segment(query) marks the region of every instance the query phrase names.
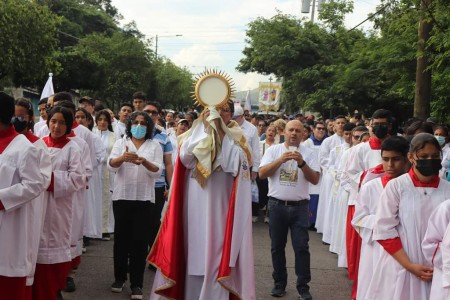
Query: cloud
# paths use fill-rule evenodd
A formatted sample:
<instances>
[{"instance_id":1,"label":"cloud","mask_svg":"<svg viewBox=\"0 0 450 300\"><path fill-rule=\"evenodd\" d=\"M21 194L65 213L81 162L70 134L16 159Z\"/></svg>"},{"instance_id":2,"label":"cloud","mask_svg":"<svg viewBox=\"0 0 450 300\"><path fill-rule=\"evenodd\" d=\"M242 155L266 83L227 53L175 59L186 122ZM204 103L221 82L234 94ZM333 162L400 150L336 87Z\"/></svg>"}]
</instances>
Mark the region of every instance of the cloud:
<instances>
[{"instance_id":1,"label":"cloud","mask_svg":"<svg viewBox=\"0 0 450 300\"><path fill-rule=\"evenodd\" d=\"M158 34L160 37L158 43L158 55L166 56L179 66L187 66L193 74L203 72L205 67L209 68L218 67L232 76L239 91L258 87L259 81L268 81L268 76L253 73L243 74L234 70L243 56L242 51L245 46L245 32L247 24L259 17L269 18L276 14L276 10L299 17L308 17L308 15L300 14L301 1L295 0L229 0L225 1L213 0L208 1L178 0L157 1L153 0L113 0L112 3L124 17L123 24L135 20L139 30L154 41L154 37ZM368 13L375 13L375 7L381 0L356 0L354 6L354 13L346 17L346 27L351 28L366 18ZM182 34L182 37L173 37L178 34ZM367 23L362 27L369 28Z\"/></svg>"}]
</instances>

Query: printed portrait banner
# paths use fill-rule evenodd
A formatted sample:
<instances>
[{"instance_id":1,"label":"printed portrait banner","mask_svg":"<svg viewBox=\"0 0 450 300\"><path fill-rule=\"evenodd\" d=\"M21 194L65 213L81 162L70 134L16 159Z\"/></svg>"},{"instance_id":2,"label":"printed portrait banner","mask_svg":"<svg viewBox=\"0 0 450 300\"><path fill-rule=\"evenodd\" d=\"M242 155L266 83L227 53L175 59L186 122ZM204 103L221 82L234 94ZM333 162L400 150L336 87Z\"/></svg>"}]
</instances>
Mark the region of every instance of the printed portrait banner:
<instances>
[{"instance_id":1,"label":"printed portrait banner","mask_svg":"<svg viewBox=\"0 0 450 300\"><path fill-rule=\"evenodd\" d=\"M258 99L259 109L260 112L265 112L267 113L271 111L278 112L280 107L280 95L282 88L282 82L259 82L259 95Z\"/></svg>"}]
</instances>

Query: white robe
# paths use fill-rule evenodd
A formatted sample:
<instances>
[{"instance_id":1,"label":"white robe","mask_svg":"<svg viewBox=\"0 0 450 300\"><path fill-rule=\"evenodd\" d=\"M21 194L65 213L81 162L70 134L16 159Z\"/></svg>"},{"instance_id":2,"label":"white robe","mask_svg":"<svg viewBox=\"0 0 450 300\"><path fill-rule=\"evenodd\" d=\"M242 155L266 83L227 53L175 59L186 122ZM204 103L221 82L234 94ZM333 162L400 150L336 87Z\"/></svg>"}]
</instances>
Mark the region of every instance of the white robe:
<instances>
[{"instance_id":1,"label":"white robe","mask_svg":"<svg viewBox=\"0 0 450 300\"><path fill-rule=\"evenodd\" d=\"M84 217L87 193L86 187L75 192L72 204L73 214L72 222L71 245L71 254L72 258L76 258L82 254L83 235L84 223ZM88 144L84 140L77 136L69 138L76 143L80 149L82 155L81 160L82 168L84 172L84 177L85 187L87 183L92 176L92 164L90 156L90 150Z\"/></svg>"},{"instance_id":2,"label":"white robe","mask_svg":"<svg viewBox=\"0 0 450 300\"><path fill-rule=\"evenodd\" d=\"M450 293L450 224L449 224L444 235L442 242L440 246L442 255L442 287L445 291L446 293Z\"/></svg>"},{"instance_id":3,"label":"white robe","mask_svg":"<svg viewBox=\"0 0 450 300\"><path fill-rule=\"evenodd\" d=\"M103 161L107 158L106 153L106 149L101 139L98 135L93 134L94 149L95 153L93 164L93 170L91 179L89 182L89 188L87 192L84 225L84 235L91 238L102 238L103 229L102 231L103 224L102 220L103 212L103 199L102 168Z\"/></svg>"},{"instance_id":4,"label":"white robe","mask_svg":"<svg viewBox=\"0 0 450 300\"><path fill-rule=\"evenodd\" d=\"M230 292L220 285L217 279L223 245L223 238L225 230L230 197L234 179L238 174L241 167L241 160L244 155L242 149L226 136L223 138L221 154L215 159L220 161L221 171L214 171L208 179L204 190L191 174L196 167L197 160L192 152L195 146L206 136L203 126L199 125L188 139L184 141L179 151L181 161L188 169L186 176L187 183L185 193L186 204L184 208L184 228L186 263L185 299L212 300L229 300ZM240 209L235 211L243 218L236 218L245 225L245 232L233 232L233 239L239 237L247 240L252 240L251 229L251 202L244 199L236 199L236 208L239 204ZM158 269L154 282L150 299L166 299L154 293L155 289L164 284L165 280ZM244 266L247 276L252 276L245 281L254 283L253 256L246 257L247 266ZM232 248L230 261L237 263L239 255L252 254L252 251L237 252L239 248ZM253 285L244 288L246 295L240 295L245 299L256 299ZM247 184L247 195L250 196L250 181L248 177L246 180L241 179L242 185ZM232 270L237 265L231 264ZM242 229L242 225L235 227Z\"/></svg>"},{"instance_id":5,"label":"white robe","mask_svg":"<svg viewBox=\"0 0 450 300\"><path fill-rule=\"evenodd\" d=\"M32 260L32 269L26 280L26 285L31 286L34 281L35 268L36 264L39 246L40 238L43 228L47 203L46 195L44 191L48 186L50 184L52 171L52 165L49 151L46 144L40 139L33 143L39 155L39 167L45 183L44 185L44 189L38 197L30 202L30 208L29 212L30 214L28 218L30 227L29 228L30 236L29 234L30 242L29 252L28 254Z\"/></svg>"},{"instance_id":6,"label":"white robe","mask_svg":"<svg viewBox=\"0 0 450 300\"><path fill-rule=\"evenodd\" d=\"M346 228L346 222L348 207L348 192L342 188L341 184L341 177L342 171L344 167L347 163L349 155L351 148L347 148L342 154L336 167L336 181L338 185L338 188L334 202L335 202L335 211L333 211L332 235L331 238L330 251L334 252L341 256L345 254L346 258L345 244ZM342 265L342 261L339 265L338 266Z\"/></svg>"},{"instance_id":7,"label":"white robe","mask_svg":"<svg viewBox=\"0 0 450 300\"><path fill-rule=\"evenodd\" d=\"M318 156L323 178L321 183L319 197L319 201L318 205L316 222L315 226L318 233L324 232L325 228L325 216L327 208L327 201L329 200L329 196L334 180L333 176L328 173L329 162L329 158L331 150L337 146L345 142L344 138L339 136L335 134L332 136L325 139L321 144Z\"/></svg>"},{"instance_id":8,"label":"white robe","mask_svg":"<svg viewBox=\"0 0 450 300\"><path fill-rule=\"evenodd\" d=\"M335 226L337 215L337 200L339 185L340 172L338 169L341 158L344 151L350 147L347 143L343 143L338 145L331 151L330 155L328 172L332 174L333 180L331 191L329 195L329 198L326 202L326 206L324 222L324 228L322 240L323 241L330 244L330 251L336 253L337 251L336 244L333 244L333 236L336 235L336 230Z\"/></svg>"},{"instance_id":9,"label":"white robe","mask_svg":"<svg viewBox=\"0 0 450 300\"><path fill-rule=\"evenodd\" d=\"M100 166L102 179L102 198L103 202L102 211L102 233L110 233L114 232L114 219L112 207L112 193L114 185L114 177L115 173L109 170L107 166L107 159L111 152L115 142L115 136L114 132L97 130L96 133L101 139L106 151L105 153L105 157Z\"/></svg>"},{"instance_id":10,"label":"white robe","mask_svg":"<svg viewBox=\"0 0 450 300\"><path fill-rule=\"evenodd\" d=\"M430 295L430 299L435 300L446 300L450 299L450 288L443 288L443 278L442 265L443 267L442 250L446 248L441 249L441 242L442 242L446 231L450 223L450 200L447 200L438 206L431 215L428 222L428 226L422 245L423 252L428 264L433 266L433 276Z\"/></svg>"},{"instance_id":11,"label":"white robe","mask_svg":"<svg viewBox=\"0 0 450 300\"><path fill-rule=\"evenodd\" d=\"M32 209L30 202L35 200L48 185L50 181L45 179L40 169L40 154L24 135L17 135L0 155L0 198L5 210L0 211L0 259L0 275L8 277L25 277L31 274L35 262L29 252L33 245L33 240L28 237L35 232L29 232L31 224L29 218Z\"/></svg>"},{"instance_id":12,"label":"white robe","mask_svg":"<svg viewBox=\"0 0 450 300\"><path fill-rule=\"evenodd\" d=\"M54 192L46 192L47 200L47 206L43 230L40 240L37 262L41 264L53 264L71 261L71 244L73 209L72 205L75 193L85 187L85 170L83 170L81 160L81 150L75 142L71 140L62 148L53 147L49 148L50 155L52 162L54 188Z\"/></svg>"},{"instance_id":13,"label":"white robe","mask_svg":"<svg viewBox=\"0 0 450 300\"><path fill-rule=\"evenodd\" d=\"M355 214L352 220L352 224L355 229L362 238L358 276L357 299L365 300L365 296L373 275L374 269L380 258L380 255L384 250L378 242L373 240L372 234L375 221L375 217L381 193L382 193L383 189L381 178L377 178L361 186L361 190L357 198L355 206Z\"/></svg>"},{"instance_id":14,"label":"white robe","mask_svg":"<svg viewBox=\"0 0 450 300\"><path fill-rule=\"evenodd\" d=\"M420 187L415 187L409 174L405 174L390 181L384 189L380 199L376 215L373 233L373 240L385 240L400 237L405 252L413 263L424 265L428 265L422 251L421 244L424 237L430 215L435 208L446 199L450 198L450 183L441 180L438 188ZM366 299L375 300L383 299L402 300L406 299L413 300L425 300L429 298L431 283L422 281L402 267L387 251L382 251L380 258L375 268L371 283L368 289Z\"/></svg>"}]
</instances>

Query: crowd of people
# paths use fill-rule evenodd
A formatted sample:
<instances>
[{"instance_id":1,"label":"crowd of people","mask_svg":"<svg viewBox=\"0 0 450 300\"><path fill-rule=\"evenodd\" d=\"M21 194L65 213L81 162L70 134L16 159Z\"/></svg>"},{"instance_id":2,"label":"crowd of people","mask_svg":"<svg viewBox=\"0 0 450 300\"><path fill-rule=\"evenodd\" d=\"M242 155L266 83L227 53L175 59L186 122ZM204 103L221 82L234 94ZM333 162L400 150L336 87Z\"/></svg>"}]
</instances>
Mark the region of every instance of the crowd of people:
<instances>
[{"instance_id":1,"label":"crowd of people","mask_svg":"<svg viewBox=\"0 0 450 300\"><path fill-rule=\"evenodd\" d=\"M351 299L450 299L450 200L450 144L449 127L431 118L426 120L412 119L399 126L391 111L378 109L369 117L357 112L351 116L339 115L332 119L318 118L312 115L256 115L230 101L224 106L197 111L177 112L164 109L159 102L147 101L144 93L136 92L129 103L123 102L116 113L88 96L75 101L70 93L61 92L38 102L39 120L31 101L25 98L15 99L1 91L0 136L0 279L1 299L36 300L63 299L61 291L72 292L76 290L76 275L83 252L88 251L91 238L109 241L113 235L114 278L110 291L120 293L129 279L132 299L142 299L143 277L146 266L156 272L150 299L256 299L251 223L268 222L271 245L273 288L268 293L274 297L284 297L288 281L285 251L289 230L295 255L296 287L301 300L312 299L309 284L311 280L309 243L309 231L317 231L331 251L338 255L337 266L348 269L348 278L353 281Z\"/></svg>"}]
</instances>

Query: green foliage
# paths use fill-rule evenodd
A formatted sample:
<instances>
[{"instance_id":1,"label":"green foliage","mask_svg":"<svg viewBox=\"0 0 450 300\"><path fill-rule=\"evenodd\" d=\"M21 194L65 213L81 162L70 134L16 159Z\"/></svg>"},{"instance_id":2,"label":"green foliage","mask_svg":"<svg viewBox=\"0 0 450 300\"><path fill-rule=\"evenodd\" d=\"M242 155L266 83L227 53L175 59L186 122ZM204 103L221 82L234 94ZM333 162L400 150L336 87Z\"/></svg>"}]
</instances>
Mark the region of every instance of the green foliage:
<instances>
[{"instance_id":1,"label":"green foliage","mask_svg":"<svg viewBox=\"0 0 450 300\"><path fill-rule=\"evenodd\" d=\"M79 90L82 95L88 95L101 99L112 109L116 109L119 103L125 100L130 101L133 93L139 90L145 91L151 99L158 100L171 107L182 107L190 103L191 75L186 69L180 68L164 58L156 60L150 44L133 21L120 28L118 24L121 16L110 0L5 0L0 3L0 46L4 52L0 59L0 80L5 84L41 86L49 72L54 72L53 78L56 91Z\"/></svg>"},{"instance_id":2,"label":"green foliage","mask_svg":"<svg viewBox=\"0 0 450 300\"><path fill-rule=\"evenodd\" d=\"M16 85L32 85L42 80L49 71L56 71L60 68L58 64L54 59L54 52L58 43L57 34L57 29L60 19L56 16L52 15L47 7L39 5L32 1L14 0L2 0L0 4L0 46L2 53L0 56L0 79L6 80Z\"/></svg>"},{"instance_id":3,"label":"green foliage","mask_svg":"<svg viewBox=\"0 0 450 300\"><path fill-rule=\"evenodd\" d=\"M376 109L382 107L392 110L401 121L412 116L415 90L416 61L418 56L417 49L417 26L419 18L418 2L409 0L384 0L379 7L380 14L373 16L374 29L366 33L358 29L350 31L343 26L344 16L353 10L353 3L339 0L323 4L319 18L322 24L313 24L279 12L271 19L259 18L249 23L247 33L247 45L243 51L245 56L240 62L236 69L242 72L258 72L262 74L272 74L283 79L285 108L290 114L301 109L320 112L324 117L341 113L351 113L355 108L369 115ZM435 24L426 52L431 58L431 66L433 85L432 114L442 121L449 121L450 95L450 50L450 0L436 0L426 13L426 18Z\"/></svg>"}]
</instances>

